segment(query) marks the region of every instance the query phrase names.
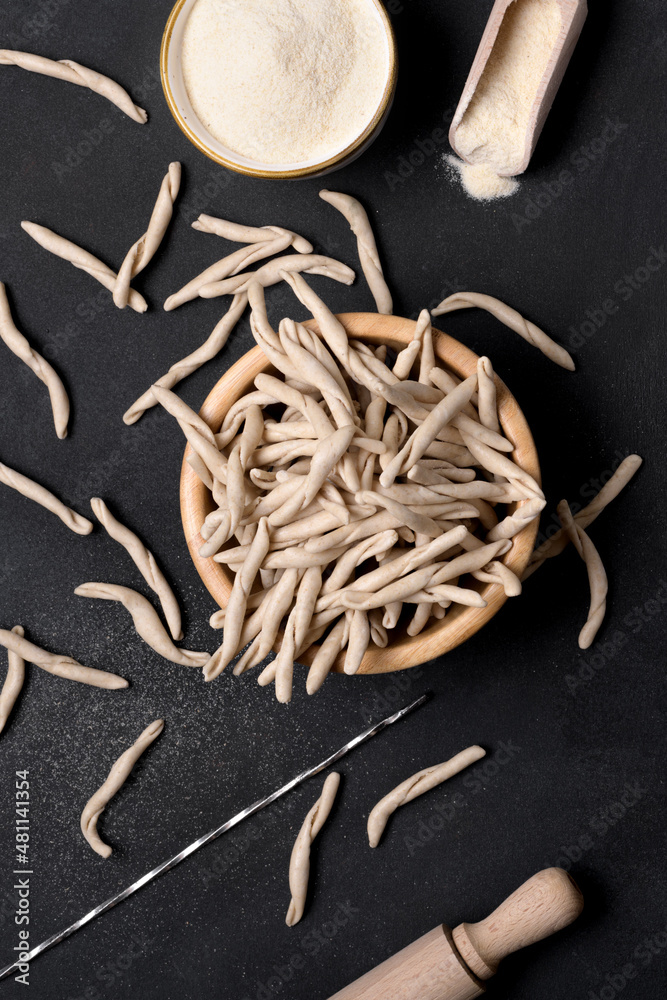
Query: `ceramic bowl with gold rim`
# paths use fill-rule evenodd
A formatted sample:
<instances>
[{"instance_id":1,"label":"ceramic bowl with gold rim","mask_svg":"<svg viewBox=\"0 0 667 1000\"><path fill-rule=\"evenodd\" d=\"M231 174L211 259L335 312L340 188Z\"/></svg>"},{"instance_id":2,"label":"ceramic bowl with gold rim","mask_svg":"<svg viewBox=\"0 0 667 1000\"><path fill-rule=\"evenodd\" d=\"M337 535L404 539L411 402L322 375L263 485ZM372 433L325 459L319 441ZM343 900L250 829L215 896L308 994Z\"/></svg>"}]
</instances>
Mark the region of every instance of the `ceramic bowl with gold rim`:
<instances>
[{"instance_id":1,"label":"ceramic bowl with gold rim","mask_svg":"<svg viewBox=\"0 0 667 1000\"><path fill-rule=\"evenodd\" d=\"M387 648L370 645L363 658L358 674L391 672L423 664L453 649L470 638L495 616L507 600L503 587L498 584L479 582L468 576L464 585L478 591L486 602L483 608L454 605L442 620L433 620L417 637L408 635L404 624L392 631ZM193 562L206 587L221 608L226 607L233 584L233 574L226 565L200 555L199 550L203 544L200 529L207 515L216 507L212 495L185 459L182 466L180 489L181 513L185 536ZM216 433L229 409L238 399L255 388L254 379L261 372L275 373L260 347L255 347L236 362L217 383L203 404L200 414ZM510 458L540 482L539 460L529 426L516 400L504 383L496 376L498 412L503 433L515 446ZM369 313L346 313L338 316L350 337L374 346L383 344L398 352L413 339L416 324L413 320ZM440 363L463 380L477 371L477 355L454 339L434 328L434 351ZM520 578L534 549L539 523L538 517L526 525L512 540L512 547L500 559ZM312 646L298 658L300 663L310 665L319 647ZM333 667L334 671L342 671L345 654L341 653ZM508 505L508 513L512 513L527 501ZM318 333L317 324L311 319L305 325ZM184 455L186 459L191 453L189 444Z\"/></svg>"},{"instance_id":2,"label":"ceramic bowl with gold rim","mask_svg":"<svg viewBox=\"0 0 667 1000\"><path fill-rule=\"evenodd\" d=\"M378 21L386 47L386 71L383 91L377 107L362 131L344 147L333 149L326 159L318 158L297 163L267 164L240 154L226 146L210 133L194 112L185 84L182 61L182 46L188 18L197 0L177 0L166 25L162 40L160 60L160 73L162 85L169 109L182 131L199 150L212 160L236 172L250 176L272 179L293 179L322 176L346 165L362 154L379 134L389 114L395 93L397 74L397 57L395 40L390 20L380 0L368 0L369 10Z\"/></svg>"}]
</instances>

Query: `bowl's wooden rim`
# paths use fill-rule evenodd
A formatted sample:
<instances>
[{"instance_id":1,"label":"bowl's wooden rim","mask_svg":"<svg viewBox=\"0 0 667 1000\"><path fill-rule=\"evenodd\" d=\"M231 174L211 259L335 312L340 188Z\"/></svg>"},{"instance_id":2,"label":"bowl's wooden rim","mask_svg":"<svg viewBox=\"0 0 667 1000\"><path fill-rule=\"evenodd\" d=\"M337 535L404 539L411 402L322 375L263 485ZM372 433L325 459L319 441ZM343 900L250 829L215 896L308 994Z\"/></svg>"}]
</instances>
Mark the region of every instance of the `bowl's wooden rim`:
<instances>
[{"instance_id":1,"label":"bowl's wooden rim","mask_svg":"<svg viewBox=\"0 0 667 1000\"><path fill-rule=\"evenodd\" d=\"M479 631L498 611L507 600L503 588L494 584L481 584L471 581L468 585L477 588L488 604L483 609L455 606L446 616L414 638L402 633L385 650L371 645L364 657L359 673L383 673L423 664L453 649ZM181 513L187 545L196 568L207 589L221 607L226 607L234 576L221 564L200 556L198 551L203 543L199 530L206 516L214 507L212 496L185 459L192 453L188 445L183 460L180 489ZM272 370L261 348L254 347L234 364L216 384L202 406L201 415L216 432L229 408L250 389L257 374ZM499 416L504 433L515 446L511 458L540 482L540 470L538 456L529 426L515 399L505 384L496 376ZM382 316L372 313L343 313L338 317L352 337L373 344L400 348L412 339L416 321L394 316ZM466 378L476 371L478 356L458 341L434 329L434 349L437 357L459 377ZM503 561L520 577L527 565L534 546L540 520L536 518L517 535ZM315 645L299 658L301 663L309 664L317 651ZM344 658L342 653L334 668L340 672ZM317 332L317 324L312 320L305 324Z\"/></svg>"}]
</instances>

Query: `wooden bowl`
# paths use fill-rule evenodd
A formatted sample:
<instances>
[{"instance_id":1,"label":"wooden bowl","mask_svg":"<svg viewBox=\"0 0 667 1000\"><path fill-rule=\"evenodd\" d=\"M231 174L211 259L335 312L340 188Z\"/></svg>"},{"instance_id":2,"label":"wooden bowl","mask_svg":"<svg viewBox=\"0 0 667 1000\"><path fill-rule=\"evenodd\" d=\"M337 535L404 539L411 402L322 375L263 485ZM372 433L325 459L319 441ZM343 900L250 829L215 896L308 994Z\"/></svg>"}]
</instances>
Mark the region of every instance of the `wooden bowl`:
<instances>
[{"instance_id":1,"label":"wooden bowl","mask_svg":"<svg viewBox=\"0 0 667 1000\"><path fill-rule=\"evenodd\" d=\"M388 672L423 664L458 646L484 626L498 611L507 599L501 585L483 584L471 579L465 585L479 591L488 604L484 609L454 605L442 620L436 621L414 638L399 630L386 649L370 646L358 672L362 674ZM233 575L226 566L197 554L203 542L199 531L207 514L215 508L211 494L185 460L191 452L188 445L182 467L180 492L182 521L188 547L196 568L208 590L222 609L226 606L233 582ZM260 373L273 371L262 350L256 346L235 363L215 386L203 404L200 415L217 432L229 408L242 396L254 389L254 379ZM539 461L530 429L516 401L504 383L496 376L499 415L504 434L515 446L511 458L540 483ZM345 313L338 316L351 337L377 346L381 344L400 349L412 340L415 327L414 320L368 313ZM437 357L459 377L466 378L476 371L478 357L471 350L447 335L434 329L434 349ZM503 560L520 578L533 550L540 519L535 519L517 535ZM318 647L314 646L299 658L305 664L311 663ZM341 672L344 657L341 653L333 669ZM305 325L317 332L317 324L311 319ZM526 501L508 507L511 512Z\"/></svg>"}]
</instances>

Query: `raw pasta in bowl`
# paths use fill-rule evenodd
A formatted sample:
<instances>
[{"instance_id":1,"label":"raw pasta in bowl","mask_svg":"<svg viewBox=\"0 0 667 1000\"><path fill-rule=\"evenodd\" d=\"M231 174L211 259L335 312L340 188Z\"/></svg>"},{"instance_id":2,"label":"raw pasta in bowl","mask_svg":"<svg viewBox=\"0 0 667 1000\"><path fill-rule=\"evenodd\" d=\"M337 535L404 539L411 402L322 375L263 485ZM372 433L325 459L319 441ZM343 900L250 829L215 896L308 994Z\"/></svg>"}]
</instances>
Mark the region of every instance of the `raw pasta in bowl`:
<instances>
[{"instance_id":1,"label":"raw pasta in bowl","mask_svg":"<svg viewBox=\"0 0 667 1000\"><path fill-rule=\"evenodd\" d=\"M312 694L332 670L365 673L387 672L421 664L459 645L489 621L507 599L520 591L519 581L533 549L543 502L538 459L530 430L517 402L489 363L452 338L431 328L425 312L417 322L388 315L349 313L334 317L301 279L295 291L319 319L296 325L287 319L273 332L256 289L252 323L258 344L223 376L206 400L198 418L210 428L211 440L190 426L181 482L181 509L187 542L198 572L221 609L210 622L223 630L223 645L204 672L211 680L250 642L234 672L257 666L273 648L280 655L259 673L260 683L275 681L279 700L290 699L293 661L311 665L307 688ZM228 501L230 479L243 484L242 498Z\"/></svg>"}]
</instances>

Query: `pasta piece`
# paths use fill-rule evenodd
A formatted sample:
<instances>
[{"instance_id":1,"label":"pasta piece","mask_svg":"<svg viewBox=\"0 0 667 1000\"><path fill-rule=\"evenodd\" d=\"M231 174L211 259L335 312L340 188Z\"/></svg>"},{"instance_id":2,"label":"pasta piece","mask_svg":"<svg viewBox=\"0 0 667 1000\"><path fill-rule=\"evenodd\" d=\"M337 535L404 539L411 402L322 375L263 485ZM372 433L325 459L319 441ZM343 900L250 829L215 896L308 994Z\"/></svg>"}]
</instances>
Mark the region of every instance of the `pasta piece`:
<instances>
[{"instance_id":1,"label":"pasta piece","mask_svg":"<svg viewBox=\"0 0 667 1000\"><path fill-rule=\"evenodd\" d=\"M597 550L584 530L573 518L567 500L562 500L558 506L558 514L562 524L575 546L587 569L591 597L587 621L579 636L579 647L584 650L590 647L605 617L608 586L606 571Z\"/></svg>"},{"instance_id":2,"label":"pasta piece","mask_svg":"<svg viewBox=\"0 0 667 1000\"><path fill-rule=\"evenodd\" d=\"M234 223L207 215L203 214L192 224L192 228L202 232L215 234L232 242L245 243L258 243L276 237L290 236L293 247L299 253L310 254L313 250L312 244L298 234L280 227L272 226L257 228Z\"/></svg>"},{"instance_id":3,"label":"pasta piece","mask_svg":"<svg viewBox=\"0 0 667 1000\"><path fill-rule=\"evenodd\" d=\"M477 307L490 313L506 326L513 330L557 364L570 371L575 371L575 365L569 353L549 337L546 333L515 310L492 296L469 292L458 292L445 299L432 312L433 317L459 310Z\"/></svg>"},{"instance_id":4,"label":"pasta piece","mask_svg":"<svg viewBox=\"0 0 667 1000\"><path fill-rule=\"evenodd\" d=\"M213 445L217 447L215 435L204 419L187 405L183 400L170 390L156 383L151 388L156 401L160 405L181 424L186 423L199 434Z\"/></svg>"},{"instance_id":5,"label":"pasta piece","mask_svg":"<svg viewBox=\"0 0 667 1000\"><path fill-rule=\"evenodd\" d=\"M497 407L495 376L492 364L488 357L479 357L477 364L478 386L478 410L480 423L491 430L496 432L500 430Z\"/></svg>"},{"instance_id":6,"label":"pasta piece","mask_svg":"<svg viewBox=\"0 0 667 1000\"><path fill-rule=\"evenodd\" d=\"M298 588L295 604L288 618L280 649L275 661L276 676L275 681L276 697L279 702L286 703L291 700L294 662L312 619L315 604L320 591L322 580L322 569L318 566L306 569Z\"/></svg>"},{"instance_id":7,"label":"pasta piece","mask_svg":"<svg viewBox=\"0 0 667 1000\"><path fill-rule=\"evenodd\" d=\"M347 452L355 433L355 427L350 425L336 430L333 434L319 442L311 458L309 473L282 506L269 516L269 523L274 526L288 523L298 511L303 509L311 504L329 476L340 460Z\"/></svg>"},{"instance_id":8,"label":"pasta piece","mask_svg":"<svg viewBox=\"0 0 667 1000\"><path fill-rule=\"evenodd\" d=\"M172 590L153 556L136 534L116 519L101 498L93 498L90 503L95 515L112 539L124 547L139 570L145 581L158 596L173 639L177 641L183 639L180 608Z\"/></svg>"},{"instance_id":9,"label":"pasta piece","mask_svg":"<svg viewBox=\"0 0 667 1000\"><path fill-rule=\"evenodd\" d=\"M349 620L348 616L342 616L338 621L319 648L310 667L306 684L307 693L311 695L320 689L331 669L338 655L346 646L349 634Z\"/></svg>"},{"instance_id":10,"label":"pasta piece","mask_svg":"<svg viewBox=\"0 0 667 1000\"><path fill-rule=\"evenodd\" d=\"M439 432L462 408L470 399L477 386L477 375L475 374L459 385L431 410L427 417L418 427L405 445L385 468L380 478L381 484L386 487L390 486L396 477L407 473L427 451Z\"/></svg>"},{"instance_id":11,"label":"pasta piece","mask_svg":"<svg viewBox=\"0 0 667 1000\"><path fill-rule=\"evenodd\" d=\"M504 455L498 453L487 445L462 431L462 435L467 447L480 465L489 472L505 477L512 483L519 483L531 495L544 500L544 495L539 485L529 473L522 469Z\"/></svg>"},{"instance_id":12,"label":"pasta piece","mask_svg":"<svg viewBox=\"0 0 667 1000\"><path fill-rule=\"evenodd\" d=\"M113 690L129 687L127 680L111 673L83 666L75 660L69 657L49 653L25 639L20 633L0 629L0 644L25 660L56 676L97 687Z\"/></svg>"},{"instance_id":13,"label":"pasta piece","mask_svg":"<svg viewBox=\"0 0 667 1000\"><path fill-rule=\"evenodd\" d=\"M431 319L429 311L425 308L420 314L417 323L423 330L420 339L421 344L419 374L419 383L430 384L430 373L436 364L433 343L433 337Z\"/></svg>"},{"instance_id":14,"label":"pasta piece","mask_svg":"<svg viewBox=\"0 0 667 1000\"><path fill-rule=\"evenodd\" d=\"M422 513L418 513L405 505L388 497L372 491L360 492L355 495L356 502L360 504L376 505L385 508L400 524L407 526L420 533L434 538L442 534L442 528L436 521Z\"/></svg>"},{"instance_id":15,"label":"pasta piece","mask_svg":"<svg viewBox=\"0 0 667 1000\"><path fill-rule=\"evenodd\" d=\"M46 386L49 394L57 436L61 439L67 438L70 407L68 395L59 376L50 364L35 350L31 347L28 341L15 325L11 313L4 284L0 282L0 337L11 351L27 365Z\"/></svg>"},{"instance_id":16,"label":"pasta piece","mask_svg":"<svg viewBox=\"0 0 667 1000\"><path fill-rule=\"evenodd\" d=\"M181 180L181 163L172 161L163 180L146 232L129 250L119 270L113 293L113 299L116 306L122 309L128 304L131 280L146 267L155 254L161 243L173 215L173 205L179 192Z\"/></svg>"},{"instance_id":17,"label":"pasta piece","mask_svg":"<svg viewBox=\"0 0 667 1000\"><path fill-rule=\"evenodd\" d=\"M111 857L112 848L103 842L97 831L97 824L108 803L117 793L129 776L138 759L162 732L164 727L164 720L158 719L149 725L141 734L132 746L119 757L112 767L106 780L88 801L83 810L80 823L83 835L94 851L105 858Z\"/></svg>"},{"instance_id":18,"label":"pasta piece","mask_svg":"<svg viewBox=\"0 0 667 1000\"><path fill-rule=\"evenodd\" d=\"M51 493L40 485L0 462L0 482L8 486L52 512L72 531L81 535L88 535L93 529L93 524L85 518L66 506Z\"/></svg>"},{"instance_id":19,"label":"pasta piece","mask_svg":"<svg viewBox=\"0 0 667 1000\"><path fill-rule=\"evenodd\" d=\"M254 630L257 634L255 640L234 667L234 675L238 675L262 662L270 652L276 641L281 621L291 607L298 581L298 571L294 569L287 569L268 593L258 612L262 615ZM262 686L275 680L275 660L258 678L258 683ZM243 632L237 647L237 652L241 649L246 636ZM271 595L270 602L267 595Z\"/></svg>"},{"instance_id":20,"label":"pasta piece","mask_svg":"<svg viewBox=\"0 0 667 1000\"><path fill-rule=\"evenodd\" d=\"M632 454L624 459L594 499L574 516L577 523L585 530L599 515L612 500L623 490L639 469L643 461L640 456ZM559 555L567 545L570 540L569 535L562 528L532 552L531 560L521 579L526 580L547 559Z\"/></svg>"},{"instance_id":21,"label":"pasta piece","mask_svg":"<svg viewBox=\"0 0 667 1000\"><path fill-rule=\"evenodd\" d=\"M21 226L26 233L47 251L71 263L75 267L84 271L93 277L113 294L117 281L117 274L110 268L92 254L68 240L43 226L27 221L22 221ZM128 304L134 311L141 313L146 312L147 304L144 298L135 290L130 290Z\"/></svg>"},{"instance_id":22,"label":"pasta piece","mask_svg":"<svg viewBox=\"0 0 667 1000\"><path fill-rule=\"evenodd\" d=\"M212 680L221 673L234 657L237 651L248 599L257 574L269 549L270 537L267 519L263 517L259 523L256 535L251 544L249 552L240 570L236 575L227 606L223 642L219 649L209 658L204 667L204 676L207 681Z\"/></svg>"},{"instance_id":23,"label":"pasta piece","mask_svg":"<svg viewBox=\"0 0 667 1000\"><path fill-rule=\"evenodd\" d=\"M171 390L176 385L213 358L221 351L246 308L249 299L245 292L234 296L228 311L221 319L205 342L196 350L186 357L172 365L168 372L153 384ZM123 415L123 422L128 425L134 424L147 410L156 405L157 401L151 386Z\"/></svg>"},{"instance_id":24,"label":"pasta piece","mask_svg":"<svg viewBox=\"0 0 667 1000\"><path fill-rule=\"evenodd\" d=\"M385 281L374 235L367 213L358 200L344 193L321 190L320 197L339 211L345 217L357 239L359 257L362 269L375 300L377 309L380 314L391 314L393 310L392 296Z\"/></svg>"},{"instance_id":25,"label":"pasta piece","mask_svg":"<svg viewBox=\"0 0 667 1000\"><path fill-rule=\"evenodd\" d=\"M129 95L121 86L110 78L70 60L55 61L35 54L14 50L0 49L0 65L14 65L26 70L66 81L89 89L103 96L136 122L142 124L147 121L147 114L143 109L134 104Z\"/></svg>"},{"instance_id":26,"label":"pasta piece","mask_svg":"<svg viewBox=\"0 0 667 1000\"><path fill-rule=\"evenodd\" d=\"M358 671L371 639L371 631L367 611L354 610L350 624L346 655L343 668L346 675L353 675Z\"/></svg>"},{"instance_id":27,"label":"pasta piece","mask_svg":"<svg viewBox=\"0 0 667 1000\"><path fill-rule=\"evenodd\" d=\"M406 779L375 805L368 818L367 828L370 846L374 848L378 845L390 816L397 808L411 801L447 780L486 755L485 751L477 745L473 745L455 756L445 763L427 768Z\"/></svg>"},{"instance_id":28,"label":"pasta piece","mask_svg":"<svg viewBox=\"0 0 667 1000\"><path fill-rule=\"evenodd\" d=\"M247 247L242 248L223 258L207 268L188 282L178 291L167 298L164 304L164 311L172 311L189 301L196 299L199 295L200 290L206 286L226 279L237 274L258 261L282 252L290 246L290 237L280 238L274 237Z\"/></svg>"},{"instance_id":29,"label":"pasta piece","mask_svg":"<svg viewBox=\"0 0 667 1000\"><path fill-rule=\"evenodd\" d=\"M476 579L482 582L489 582L503 586L506 596L509 597L519 596L522 591L522 584L518 577L503 563L499 561L492 561L480 570L475 570L472 574Z\"/></svg>"},{"instance_id":30,"label":"pasta piece","mask_svg":"<svg viewBox=\"0 0 667 1000\"><path fill-rule=\"evenodd\" d=\"M2 732L23 686L25 674L25 662L22 656L13 650L8 649L8 667L6 677L0 695L0 733ZM11 631L21 638L25 635L22 626L15 626Z\"/></svg>"},{"instance_id":31,"label":"pasta piece","mask_svg":"<svg viewBox=\"0 0 667 1000\"><path fill-rule=\"evenodd\" d=\"M537 518L546 505L546 501L539 498L528 499L514 514L508 516L496 525L488 532L487 541L497 541L504 538L510 539L520 532L530 523Z\"/></svg>"},{"instance_id":32,"label":"pasta piece","mask_svg":"<svg viewBox=\"0 0 667 1000\"><path fill-rule=\"evenodd\" d=\"M237 294L242 291L247 292L251 283L256 282L265 288L281 282L283 273L305 272L311 274L322 275L350 286L355 280L355 272L339 261L326 256L318 255L297 254L280 257L267 263L256 271L238 275L206 284L199 288L198 296L209 299L228 294Z\"/></svg>"},{"instance_id":33,"label":"pasta piece","mask_svg":"<svg viewBox=\"0 0 667 1000\"><path fill-rule=\"evenodd\" d=\"M289 869L289 882L291 899L286 918L286 924L291 927L295 925L301 920L305 908L310 870L310 856L311 844L322 828L331 811L340 783L340 774L333 772L327 776L320 796L307 815L299 832L292 851Z\"/></svg>"},{"instance_id":34,"label":"pasta piece","mask_svg":"<svg viewBox=\"0 0 667 1000\"><path fill-rule=\"evenodd\" d=\"M176 648L161 622L157 613L148 600L137 592L123 586L101 583L87 583L76 588L74 592L77 596L120 602L131 615L138 635L152 648L167 660L181 665L193 667L201 667L209 660L209 653L197 652Z\"/></svg>"}]
</instances>

